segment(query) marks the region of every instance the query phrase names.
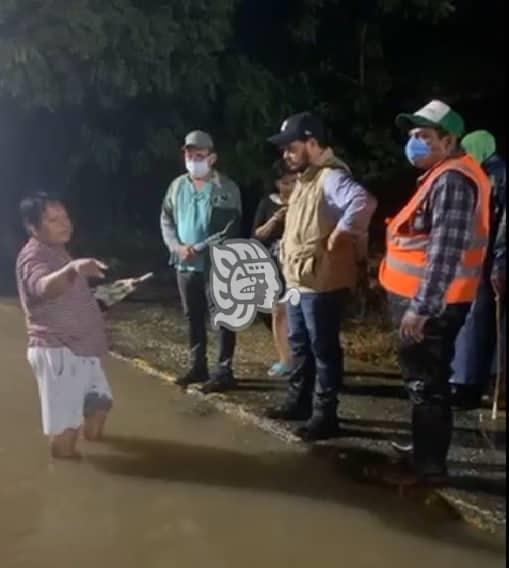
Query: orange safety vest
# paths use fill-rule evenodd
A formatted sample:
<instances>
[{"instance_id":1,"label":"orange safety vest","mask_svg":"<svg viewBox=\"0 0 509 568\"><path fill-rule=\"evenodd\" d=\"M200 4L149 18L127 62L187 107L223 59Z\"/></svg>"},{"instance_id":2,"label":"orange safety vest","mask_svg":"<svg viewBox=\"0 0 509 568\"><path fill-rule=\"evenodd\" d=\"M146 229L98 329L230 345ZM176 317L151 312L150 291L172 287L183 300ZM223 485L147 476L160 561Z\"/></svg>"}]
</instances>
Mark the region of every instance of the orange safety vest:
<instances>
[{"instance_id":1,"label":"orange safety vest","mask_svg":"<svg viewBox=\"0 0 509 568\"><path fill-rule=\"evenodd\" d=\"M444 173L451 170L460 172L472 181L477 189L476 208L473 223L471 241L463 254L455 276L446 292L444 300L446 304L471 302L475 299L481 276L489 239L490 201L491 186L488 178L480 166L469 155L448 159L431 170L420 179L416 193L407 205L387 225L387 251L379 271L379 279L382 286L389 292L408 298L415 297L423 280L427 261L427 251L430 240L430 233L411 233L409 227L412 219L429 194L435 181Z\"/></svg>"}]
</instances>

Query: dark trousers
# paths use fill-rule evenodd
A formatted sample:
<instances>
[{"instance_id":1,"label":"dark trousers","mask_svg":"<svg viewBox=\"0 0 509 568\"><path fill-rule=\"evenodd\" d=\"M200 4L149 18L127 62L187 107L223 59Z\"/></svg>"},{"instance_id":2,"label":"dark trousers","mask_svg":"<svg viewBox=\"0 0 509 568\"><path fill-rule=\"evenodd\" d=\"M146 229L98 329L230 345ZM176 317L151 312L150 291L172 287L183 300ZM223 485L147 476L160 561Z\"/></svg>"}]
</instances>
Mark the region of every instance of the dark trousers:
<instances>
[{"instance_id":1,"label":"dark trousers","mask_svg":"<svg viewBox=\"0 0 509 568\"><path fill-rule=\"evenodd\" d=\"M337 395L343 379L343 355L339 341L342 302L348 291L341 290L328 293L303 293L300 302L296 307L288 303L287 309L289 332L289 343L292 361L292 368L289 379L288 403L308 411L312 408L313 414L328 417L336 416L337 408Z\"/></svg>"},{"instance_id":2,"label":"dark trousers","mask_svg":"<svg viewBox=\"0 0 509 568\"><path fill-rule=\"evenodd\" d=\"M452 364L453 374L451 380L453 384L469 386L481 393L486 389L491 375L492 365L496 347L496 306L494 294L491 283L485 278L479 288L477 297L456 340L456 353Z\"/></svg>"},{"instance_id":3,"label":"dark trousers","mask_svg":"<svg viewBox=\"0 0 509 568\"><path fill-rule=\"evenodd\" d=\"M398 344L398 353L401 370L412 405L412 431L414 458L417 473L424 475L443 474L446 470L446 460L451 441L453 422L450 395L451 364L454 357L456 338L464 322L471 304L450 304L440 317L429 319L425 326L423 341L419 343L399 337ZM395 327L399 329L402 318L410 303L407 299L392 295L389 297L392 317Z\"/></svg>"},{"instance_id":4,"label":"dark trousers","mask_svg":"<svg viewBox=\"0 0 509 568\"><path fill-rule=\"evenodd\" d=\"M207 368L207 317L212 317L214 310L214 305L211 298L208 279L202 272L192 271L187 272L177 271L177 282L184 314L188 322L190 358L190 368L198 370L203 370ZM236 341L235 333L221 326L218 331L219 347L218 365L220 370L231 371Z\"/></svg>"}]
</instances>

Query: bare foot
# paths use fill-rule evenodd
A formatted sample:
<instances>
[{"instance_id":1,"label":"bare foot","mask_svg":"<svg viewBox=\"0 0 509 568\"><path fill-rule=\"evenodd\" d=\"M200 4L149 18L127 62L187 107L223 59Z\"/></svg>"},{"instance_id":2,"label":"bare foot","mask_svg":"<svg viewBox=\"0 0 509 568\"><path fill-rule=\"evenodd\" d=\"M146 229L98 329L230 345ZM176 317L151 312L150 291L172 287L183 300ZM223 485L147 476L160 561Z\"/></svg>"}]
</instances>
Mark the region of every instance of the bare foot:
<instances>
[{"instance_id":1,"label":"bare foot","mask_svg":"<svg viewBox=\"0 0 509 568\"><path fill-rule=\"evenodd\" d=\"M75 450L71 452L63 452L53 449L52 449L51 453L51 457L54 459L72 461L80 461L83 459L83 455L79 452Z\"/></svg>"},{"instance_id":2,"label":"bare foot","mask_svg":"<svg viewBox=\"0 0 509 568\"><path fill-rule=\"evenodd\" d=\"M83 430L83 434L86 440L96 442L102 439L104 428L108 413L107 411L103 411L101 410L86 418L84 423Z\"/></svg>"},{"instance_id":3,"label":"bare foot","mask_svg":"<svg viewBox=\"0 0 509 568\"><path fill-rule=\"evenodd\" d=\"M79 429L68 429L58 435L50 438L50 452L52 457L56 459L79 459L82 457L76 449L76 445L78 440Z\"/></svg>"}]
</instances>

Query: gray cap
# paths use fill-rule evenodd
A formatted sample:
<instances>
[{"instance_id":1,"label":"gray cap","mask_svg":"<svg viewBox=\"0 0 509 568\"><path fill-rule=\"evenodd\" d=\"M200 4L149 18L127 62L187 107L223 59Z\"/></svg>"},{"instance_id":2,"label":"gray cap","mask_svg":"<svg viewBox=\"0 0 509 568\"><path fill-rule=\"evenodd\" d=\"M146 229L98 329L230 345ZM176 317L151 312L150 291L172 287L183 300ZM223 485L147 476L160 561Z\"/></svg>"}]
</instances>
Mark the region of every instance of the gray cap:
<instances>
[{"instance_id":1,"label":"gray cap","mask_svg":"<svg viewBox=\"0 0 509 568\"><path fill-rule=\"evenodd\" d=\"M212 138L209 134L203 131L198 130L190 132L185 139L184 147L194 147L202 149L206 149L213 150L214 146Z\"/></svg>"}]
</instances>

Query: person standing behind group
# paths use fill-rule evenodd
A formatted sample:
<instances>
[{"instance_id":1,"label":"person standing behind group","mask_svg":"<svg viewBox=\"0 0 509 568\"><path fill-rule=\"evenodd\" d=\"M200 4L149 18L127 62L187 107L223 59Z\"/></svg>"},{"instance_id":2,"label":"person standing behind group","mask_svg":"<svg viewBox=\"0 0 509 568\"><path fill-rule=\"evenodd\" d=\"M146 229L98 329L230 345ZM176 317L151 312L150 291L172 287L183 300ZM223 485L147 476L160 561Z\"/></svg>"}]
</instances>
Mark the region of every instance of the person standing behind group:
<instances>
[{"instance_id":1,"label":"person standing behind group","mask_svg":"<svg viewBox=\"0 0 509 568\"><path fill-rule=\"evenodd\" d=\"M284 289L284 278L280 266L279 257L280 241L283 233L288 200L295 184L296 174L290 171L283 160L279 160L273 167L274 184L277 190L262 199L256 212L253 227L252 236L262 242L268 249L279 270L279 275ZM290 369L288 338L288 327L286 313L286 308L284 304L276 303L272 315L272 329L275 347L280 360L272 365L268 372L269 376L284 376L288 374Z\"/></svg>"},{"instance_id":2,"label":"person standing behind group","mask_svg":"<svg viewBox=\"0 0 509 568\"><path fill-rule=\"evenodd\" d=\"M497 238L506 206L506 163L496 152L495 138L488 131L475 131L464 137L461 144L464 150L478 162L490 179L492 188L491 201L490 238L482 277L475 302L456 341L456 354L452 364L453 374L451 381L453 392L453 404L459 408L469 409L479 407L481 398L487 388L496 348L497 327L495 297L498 296L500 301L505 297L505 270L499 266L501 262L505 264L505 240L501 235Z\"/></svg>"},{"instance_id":3,"label":"person standing behind group","mask_svg":"<svg viewBox=\"0 0 509 568\"><path fill-rule=\"evenodd\" d=\"M177 379L177 384L184 387L194 383L201 384L203 393L219 392L232 388L235 384L232 366L236 340L235 333L223 327L219 329L219 354L217 367L210 377L207 362L207 337L206 312L213 313L214 307L210 292L209 274L210 270L210 255L207 247L203 252L196 252L193 246L228 227L224 238L235 238L240 235L241 201L239 189L235 183L215 169L217 157L211 135L202 131L193 131L186 136L183 148L187 172L172 182L164 199L161 214L161 228L163 239L171 254L170 264L175 266L180 297L189 328L189 342L190 358L188 371Z\"/></svg>"},{"instance_id":4,"label":"person standing behind group","mask_svg":"<svg viewBox=\"0 0 509 568\"><path fill-rule=\"evenodd\" d=\"M498 348L502 351L499 359L495 357L492 366L492 374L501 373L501 382L498 402L498 406L501 410L506 408L507 343L506 338L507 333L506 316L506 280L507 276L506 257L507 253L506 246L507 231L506 222L506 209L505 207L500 220L497 237L495 238L494 251L494 265L492 273L492 282L494 284L496 299L502 308L499 313L500 320L495 323L499 326L498 333L500 333ZM500 362L502 368L497 368ZM493 394L496 395L496 388Z\"/></svg>"},{"instance_id":5,"label":"person standing behind group","mask_svg":"<svg viewBox=\"0 0 509 568\"><path fill-rule=\"evenodd\" d=\"M498 408L506 410L506 400L507 344L506 337L507 333L506 316L506 279L507 275L506 266L506 237L507 233L506 220L506 208L504 208L495 240L494 249L494 264L492 272L492 282L494 286L496 300L500 303L501 309L499 313L500 322L496 316L496 325L500 327L497 331L500 335L498 344L498 348L501 349L500 358L494 357L492 365L492 374L496 376L499 372L501 381L498 402ZM497 395L495 387L493 395Z\"/></svg>"}]
</instances>

